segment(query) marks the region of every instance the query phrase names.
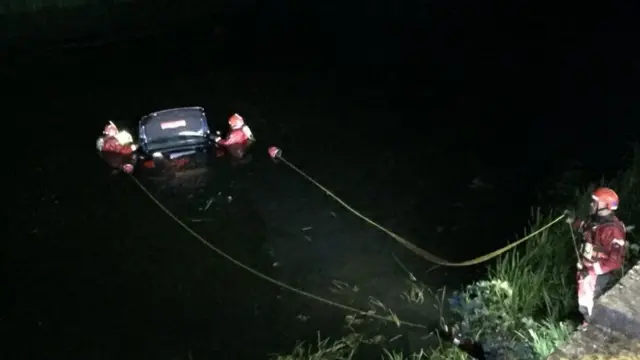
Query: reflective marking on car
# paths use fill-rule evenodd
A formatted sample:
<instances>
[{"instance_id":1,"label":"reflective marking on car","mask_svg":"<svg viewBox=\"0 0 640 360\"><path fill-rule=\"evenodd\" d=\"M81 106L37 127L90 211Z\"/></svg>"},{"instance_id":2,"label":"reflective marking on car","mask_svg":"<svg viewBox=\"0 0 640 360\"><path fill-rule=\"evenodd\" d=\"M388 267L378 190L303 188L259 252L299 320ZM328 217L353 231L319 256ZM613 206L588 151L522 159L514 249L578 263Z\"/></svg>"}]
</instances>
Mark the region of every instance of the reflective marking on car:
<instances>
[{"instance_id":1,"label":"reflective marking on car","mask_svg":"<svg viewBox=\"0 0 640 360\"><path fill-rule=\"evenodd\" d=\"M164 122L160 124L161 128L161 129L165 130L166 129L173 129L186 126L186 120L175 120L177 121Z\"/></svg>"},{"instance_id":2,"label":"reflective marking on car","mask_svg":"<svg viewBox=\"0 0 640 360\"><path fill-rule=\"evenodd\" d=\"M155 168L155 164L153 160L146 160L148 161L144 161L143 166L146 168Z\"/></svg>"},{"instance_id":3,"label":"reflective marking on car","mask_svg":"<svg viewBox=\"0 0 640 360\"><path fill-rule=\"evenodd\" d=\"M182 156L188 155L196 153L196 151L185 151L187 152L171 153L169 157L170 159L174 159L178 158Z\"/></svg>"}]
</instances>

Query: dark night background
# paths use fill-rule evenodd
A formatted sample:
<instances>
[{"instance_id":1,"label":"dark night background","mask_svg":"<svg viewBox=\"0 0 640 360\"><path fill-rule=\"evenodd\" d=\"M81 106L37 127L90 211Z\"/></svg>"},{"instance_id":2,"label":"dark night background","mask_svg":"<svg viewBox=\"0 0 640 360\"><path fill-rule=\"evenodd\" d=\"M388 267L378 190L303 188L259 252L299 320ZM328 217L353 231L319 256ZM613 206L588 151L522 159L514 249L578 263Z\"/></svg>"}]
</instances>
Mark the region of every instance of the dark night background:
<instances>
[{"instance_id":1,"label":"dark night background","mask_svg":"<svg viewBox=\"0 0 640 360\"><path fill-rule=\"evenodd\" d=\"M229 253L279 279L347 303L327 290L334 278L361 286L355 305L364 307L367 295L376 296L408 320L430 324L437 319L431 310L411 308L400 299L406 277L390 256L393 251L421 280L433 287L458 287L483 275L484 268L425 271L431 266L350 214L284 165L272 165L265 152L268 145L282 146L285 157L366 214L438 255L453 260L466 260L502 246L525 226L532 205L549 206L553 199L540 198L574 161L581 164L585 182L617 171L637 132L638 99L637 9L608 4L523 2L429 1L315 2L292 1L248 2L105 2L69 10L51 10L0 17L3 121L6 144L4 177L16 184L7 185L4 206L10 232L2 238L2 288L0 295L1 359L189 359L256 359L292 348L296 340L314 340L317 329L334 337L345 313L281 291L231 265L198 243L163 214L125 176L113 176L93 150L95 139L109 118L132 129L141 115L164 108L195 105L206 107L211 126L225 130L227 117L236 111L243 115L258 138L253 162L243 169L229 169L224 162L205 175L196 175L197 189L185 185L172 191L153 182L146 183L170 209L186 219L210 217L193 227ZM235 199L204 214L197 209L220 190ZM492 186L481 189L468 188L475 177ZM299 229L312 225L307 241ZM295 318L298 313L310 316L306 324Z\"/></svg>"}]
</instances>

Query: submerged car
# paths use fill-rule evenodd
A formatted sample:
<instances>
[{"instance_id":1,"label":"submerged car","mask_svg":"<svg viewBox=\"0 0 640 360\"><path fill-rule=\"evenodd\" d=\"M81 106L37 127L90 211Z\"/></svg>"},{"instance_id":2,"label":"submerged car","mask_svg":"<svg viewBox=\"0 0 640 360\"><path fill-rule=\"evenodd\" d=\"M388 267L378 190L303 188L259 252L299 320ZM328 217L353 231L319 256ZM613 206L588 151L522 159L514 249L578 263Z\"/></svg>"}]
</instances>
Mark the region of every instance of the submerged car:
<instances>
[{"instance_id":1,"label":"submerged car","mask_svg":"<svg viewBox=\"0 0 640 360\"><path fill-rule=\"evenodd\" d=\"M216 155L215 144L209 127L204 109L200 107L181 107L154 112L142 117L139 122L139 138L138 157L144 168L160 168L175 167L182 168L189 165L206 166Z\"/></svg>"}]
</instances>

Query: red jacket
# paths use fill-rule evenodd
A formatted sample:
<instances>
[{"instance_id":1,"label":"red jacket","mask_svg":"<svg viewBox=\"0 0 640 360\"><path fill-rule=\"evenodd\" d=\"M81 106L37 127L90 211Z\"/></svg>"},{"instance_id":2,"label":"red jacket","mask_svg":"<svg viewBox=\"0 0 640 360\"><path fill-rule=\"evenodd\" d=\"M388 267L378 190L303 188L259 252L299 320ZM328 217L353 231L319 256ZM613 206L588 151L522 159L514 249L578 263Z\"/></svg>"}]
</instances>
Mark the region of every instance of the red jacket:
<instances>
[{"instance_id":1,"label":"red jacket","mask_svg":"<svg viewBox=\"0 0 640 360\"><path fill-rule=\"evenodd\" d=\"M573 224L574 229L578 231L582 234L583 242L581 250L582 262L584 266L592 268L598 276L603 274L619 269L623 266L626 246L625 235L625 225L615 216L611 215L593 220L584 221L578 220Z\"/></svg>"},{"instance_id":2,"label":"red jacket","mask_svg":"<svg viewBox=\"0 0 640 360\"><path fill-rule=\"evenodd\" d=\"M123 145L113 136L108 136L103 138L103 142L102 149L103 152L110 152L117 153L121 155L129 155L133 153L133 148L132 144Z\"/></svg>"},{"instance_id":3,"label":"red jacket","mask_svg":"<svg viewBox=\"0 0 640 360\"><path fill-rule=\"evenodd\" d=\"M249 147L253 142L253 136L250 129L246 125L239 129L234 129L229 132L226 139L221 139L217 141L217 144L226 147L230 154L235 157L242 158L245 154Z\"/></svg>"},{"instance_id":4,"label":"red jacket","mask_svg":"<svg viewBox=\"0 0 640 360\"><path fill-rule=\"evenodd\" d=\"M116 169L120 169L130 173L132 172L134 167L132 155L135 148L133 144L122 145L114 136L107 136L98 140L102 158L112 167Z\"/></svg>"}]
</instances>

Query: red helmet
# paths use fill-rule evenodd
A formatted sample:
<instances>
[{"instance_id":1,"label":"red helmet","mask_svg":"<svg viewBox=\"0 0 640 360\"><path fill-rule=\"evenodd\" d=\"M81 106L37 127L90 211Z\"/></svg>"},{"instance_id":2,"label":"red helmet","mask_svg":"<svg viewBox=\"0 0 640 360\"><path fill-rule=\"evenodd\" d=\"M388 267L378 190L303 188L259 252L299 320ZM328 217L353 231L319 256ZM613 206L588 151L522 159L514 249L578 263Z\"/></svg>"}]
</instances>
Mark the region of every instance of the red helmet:
<instances>
[{"instance_id":1,"label":"red helmet","mask_svg":"<svg viewBox=\"0 0 640 360\"><path fill-rule=\"evenodd\" d=\"M110 121L104 128L103 133L105 135L110 136L114 136L119 132L118 129L114 123Z\"/></svg>"},{"instance_id":2,"label":"red helmet","mask_svg":"<svg viewBox=\"0 0 640 360\"><path fill-rule=\"evenodd\" d=\"M244 125L244 121L242 117L236 113L229 118L228 122L231 128L234 129L239 129L243 127Z\"/></svg>"},{"instance_id":3,"label":"red helmet","mask_svg":"<svg viewBox=\"0 0 640 360\"><path fill-rule=\"evenodd\" d=\"M609 188L602 187L595 190L592 195L592 199L605 204L606 209L613 210L617 210L619 202L619 198L615 191Z\"/></svg>"}]
</instances>

